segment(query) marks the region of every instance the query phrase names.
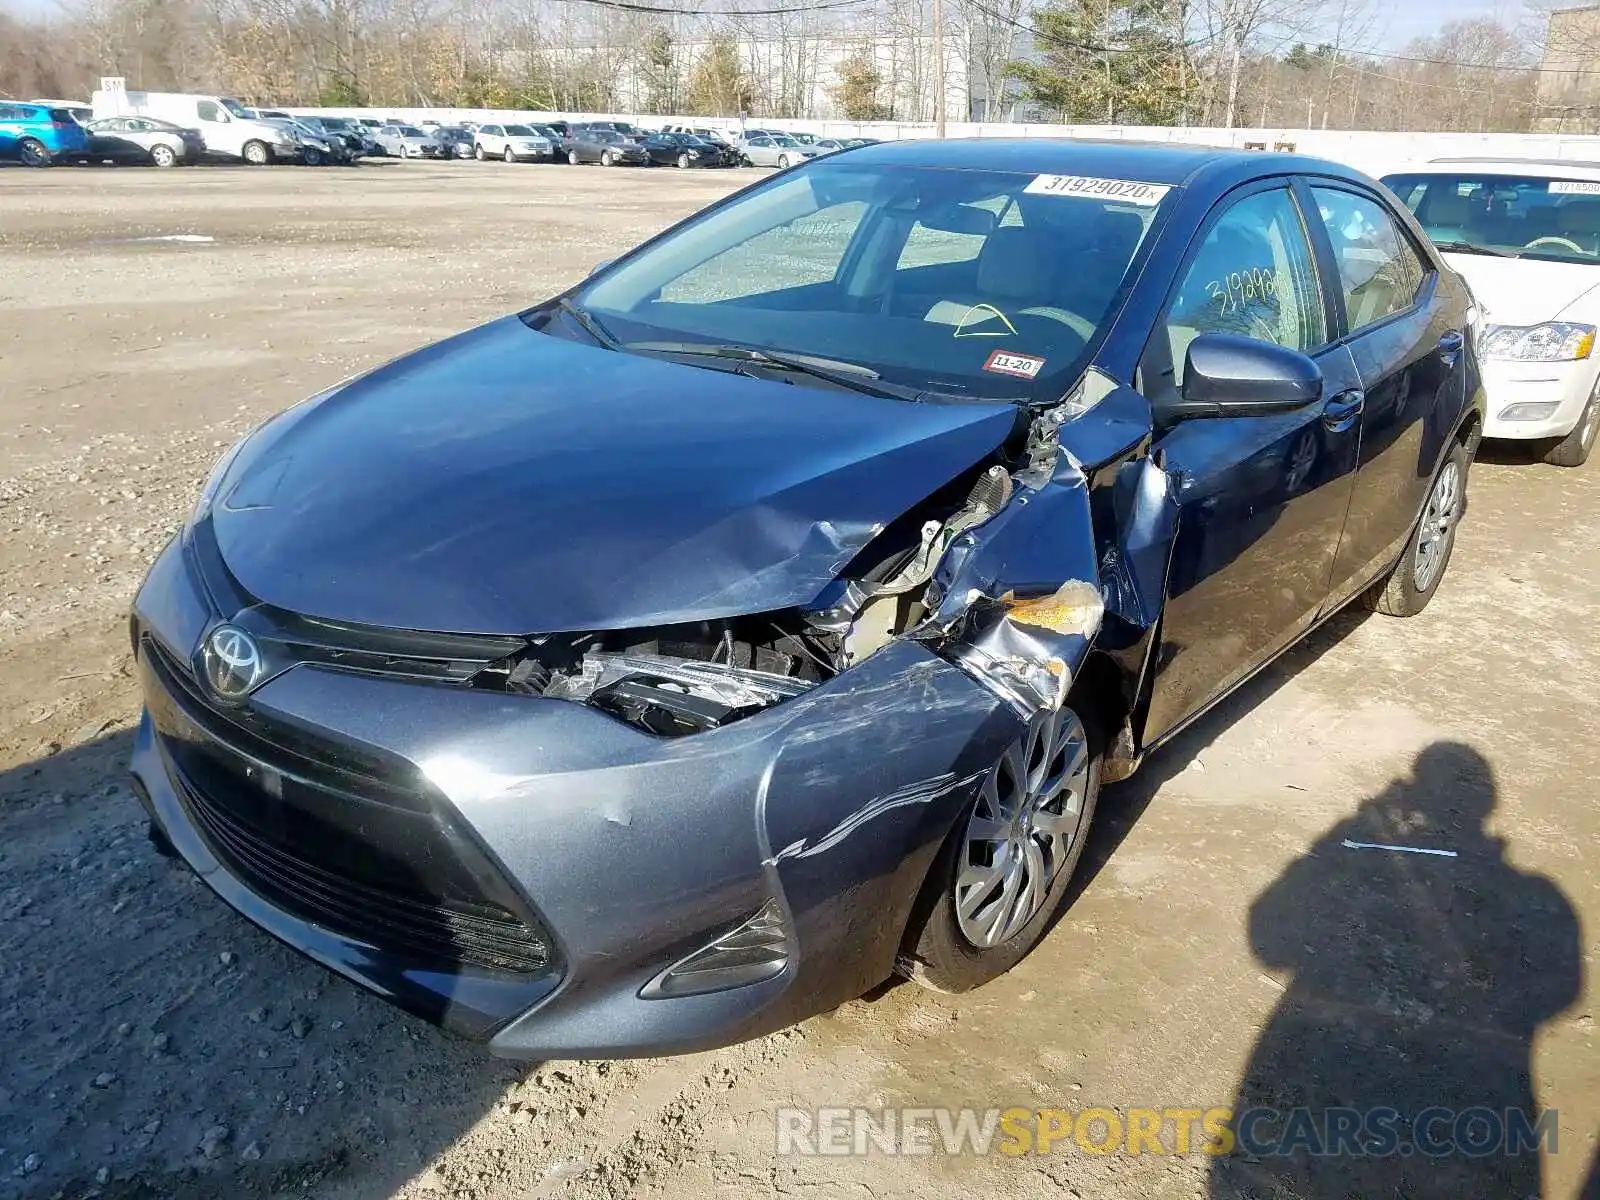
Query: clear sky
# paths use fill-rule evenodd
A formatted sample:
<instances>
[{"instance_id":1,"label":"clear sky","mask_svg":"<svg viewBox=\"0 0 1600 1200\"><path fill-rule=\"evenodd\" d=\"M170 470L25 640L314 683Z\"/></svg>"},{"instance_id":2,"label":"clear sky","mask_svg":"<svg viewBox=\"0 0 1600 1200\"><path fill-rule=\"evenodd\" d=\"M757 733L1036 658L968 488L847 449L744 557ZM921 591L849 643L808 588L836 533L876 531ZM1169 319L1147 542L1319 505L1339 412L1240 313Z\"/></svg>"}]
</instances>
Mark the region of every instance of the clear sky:
<instances>
[{"instance_id":1,"label":"clear sky","mask_svg":"<svg viewBox=\"0 0 1600 1200\"><path fill-rule=\"evenodd\" d=\"M1398 50L1414 38L1433 34L1447 21L1480 17L1492 17L1515 29L1525 25L1542 30L1544 23L1543 15L1531 5L1518 0L1369 0L1369 11L1372 15L1372 37L1377 49L1392 52ZM1580 0L1556 0L1547 7L1569 7Z\"/></svg>"}]
</instances>

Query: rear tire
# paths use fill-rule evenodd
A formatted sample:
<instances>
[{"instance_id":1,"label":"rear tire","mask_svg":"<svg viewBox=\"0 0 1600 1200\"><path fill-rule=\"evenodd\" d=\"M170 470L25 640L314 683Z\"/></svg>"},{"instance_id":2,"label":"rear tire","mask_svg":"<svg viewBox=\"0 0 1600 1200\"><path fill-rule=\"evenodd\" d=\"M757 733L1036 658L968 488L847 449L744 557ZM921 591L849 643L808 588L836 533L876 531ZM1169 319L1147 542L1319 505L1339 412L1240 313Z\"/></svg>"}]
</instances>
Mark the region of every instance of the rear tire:
<instances>
[{"instance_id":1,"label":"rear tire","mask_svg":"<svg viewBox=\"0 0 1600 1200\"><path fill-rule=\"evenodd\" d=\"M155 166L162 168L169 168L177 164L177 155L171 147L158 144L151 149L150 156Z\"/></svg>"},{"instance_id":2,"label":"rear tire","mask_svg":"<svg viewBox=\"0 0 1600 1200\"><path fill-rule=\"evenodd\" d=\"M23 165L38 168L43 168L51 165L51 157L45 146L35 138L23 138L19 144L19 155Z\"/></svg>"},{"instance_id":3,"label":"rear tire","mask_svg":"<svg viewBox=\"0 0 1600 1200\"><path fill-rule=\"evenodd\" d=\"M1544 455L1544 462L1563 467L1580 467L1587 461L1600 430L1600 382L1597 382L1573 430Z\"/></svg>"},{"instance_id":4,"label":"rear tire","mask_svg":"<svg viewBox=\"0 0 1600 1200\"><path fill-rule=\"evenodd\" d=\"M1089 699L1083 696L1058 712L1039 713L991 770L974 802L958 818L925 881L903 939L897 970L922 986L944 993L962 993L989 982L1011 969L1036 946L1062 908L1091 829L1100 783L1101 742L1093 728L1072 705Z\"/></svg>"},{"instance_id":5,"label":"rear tire","mask_svg":"<svg viewBox=\"0 0 1600 1200\"><path fill-rule=\"evenodd\" d=\"M256 140L245 142L241 154L245 163L254 166L266 165L271 162L272 154L270 148L263 142Z\"/></svg>"},{"instance_id":6,"label":"rear tire","mask_svg":"<svg viewBox=\"0 0 1600 1200\"><path fill-rule=\"evenodd\" d=\"M1368 608L1389 616L1406 617L1417 615L1427 606L1445 574L1453 548L1456 528L1465 509L1470 450L1466 443L1455 443L1435 478L1406 549L1387 577L1374 584L1363 597Z\"/></svg>"}]
</instances>

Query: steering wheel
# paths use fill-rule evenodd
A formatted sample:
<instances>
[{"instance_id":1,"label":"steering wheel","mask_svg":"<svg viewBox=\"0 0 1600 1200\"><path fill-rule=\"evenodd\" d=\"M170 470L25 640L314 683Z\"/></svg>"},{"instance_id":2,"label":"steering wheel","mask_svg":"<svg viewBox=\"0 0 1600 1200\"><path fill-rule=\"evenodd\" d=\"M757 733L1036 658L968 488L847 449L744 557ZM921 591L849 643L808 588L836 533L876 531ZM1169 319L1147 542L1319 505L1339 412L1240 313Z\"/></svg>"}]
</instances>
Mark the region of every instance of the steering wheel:
<instances>
[{"instance_id":1,"label":"steering wheel","mask_svg":"<svg viewBox=\"0 0 1600 1200\"><path fill-rule=\"evenodd\" d=\"M1070 327L1083 341L1088 342L1094 335L1096 327L1094 323L1074 312L1057 306L1037 306L1019 310L1017 315L1044 318Z\"/></svg>"},{"instance_id":2,"label":"steering wheel","mask_svg":"<svg viewBox=\"0 0 1600 1200\"><path fill-rule=\"evenodd\" d=\"M1553 245L1565 248L1575 253L1582 254L1586 253L1583 248L1570 239L1558 236L1543 236L1526 243L1523 249L1527 250L1536 248L1543 245Z\"/></svg>"}]
</instances>

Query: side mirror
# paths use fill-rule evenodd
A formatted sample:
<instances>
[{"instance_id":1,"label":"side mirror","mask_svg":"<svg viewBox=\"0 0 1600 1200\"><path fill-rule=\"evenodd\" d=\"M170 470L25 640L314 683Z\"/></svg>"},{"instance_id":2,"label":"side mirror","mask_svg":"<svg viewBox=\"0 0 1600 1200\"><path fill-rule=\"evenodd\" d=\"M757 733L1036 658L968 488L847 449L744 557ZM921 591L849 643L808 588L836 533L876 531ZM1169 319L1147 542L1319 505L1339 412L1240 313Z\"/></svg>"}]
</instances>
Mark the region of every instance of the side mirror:
<instances>
[{"instance_id":1,"label":"side mirror","mask_svg":"<svg viewBox=\"0 0 1600 1200\"><path fill-rule=\"evenodd\" d=\"M1303 353L1265 341L1230 333L1207 333L1196 336L1187 349L1178 400L1162 407L1165 415L1175 418L1270 414L1295 410L1321 399L1324 381L1317 363Z\"/></svg>"}]
</instances>

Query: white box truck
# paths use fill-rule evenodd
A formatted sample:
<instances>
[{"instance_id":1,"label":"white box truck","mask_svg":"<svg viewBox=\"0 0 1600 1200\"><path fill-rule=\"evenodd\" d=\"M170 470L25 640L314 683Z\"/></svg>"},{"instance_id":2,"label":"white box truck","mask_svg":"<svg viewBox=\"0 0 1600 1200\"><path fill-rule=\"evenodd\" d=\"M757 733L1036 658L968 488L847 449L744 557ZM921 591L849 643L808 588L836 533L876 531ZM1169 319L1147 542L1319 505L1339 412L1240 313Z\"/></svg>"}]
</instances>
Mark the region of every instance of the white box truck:
<instances>
[{"instance_id":1,"label":"white box truck","mask_svg":"<svg viewBox=\"0 0 1600 1200\"><path fill-rule=\"evenodd\" d=\"M214 95L128 91L115 86L94 91L91 101L94 117L146 116L201 130L208 155L238 159L256 166L279 160L302 161L304 148L298 135L291 129L254 118L246 107L234 99Z\"/></svg>"}]
</instances>

